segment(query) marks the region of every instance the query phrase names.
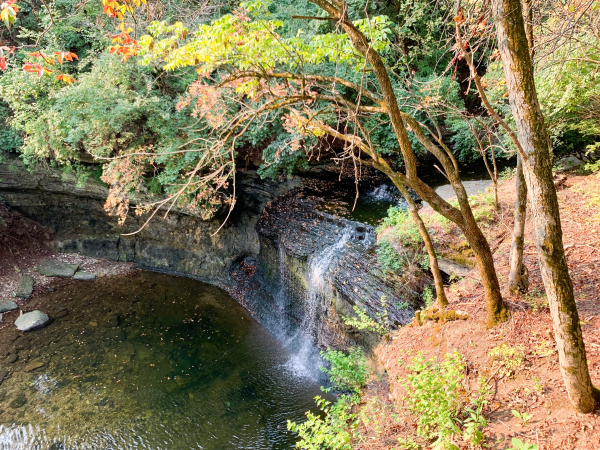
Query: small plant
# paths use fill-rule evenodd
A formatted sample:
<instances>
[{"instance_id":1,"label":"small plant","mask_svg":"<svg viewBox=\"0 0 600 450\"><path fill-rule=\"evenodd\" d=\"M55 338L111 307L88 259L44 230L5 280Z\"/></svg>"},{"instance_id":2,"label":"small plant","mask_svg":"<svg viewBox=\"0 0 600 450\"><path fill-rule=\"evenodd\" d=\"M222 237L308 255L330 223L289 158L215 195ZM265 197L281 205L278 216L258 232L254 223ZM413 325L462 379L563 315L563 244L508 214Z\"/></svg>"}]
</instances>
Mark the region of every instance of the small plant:
<instances>
[{"instance_id":1,"label":"small plant","mask_svg":"<svg viewBox=\"0 0 600 450\"><path fill-rule=\"evenodd\" d=\"M367 381L371 371L367 364L366 358L362 350L358 348L350 348L347 354L341 351L328 350L327 352L321 352L322 357L332 365L329 369L321 367L320 369L325 373L329 375L332 383L335 388L342 391L348 391L356 395L360 394Z\"/></svg>"},{"instance_id":2,"label":"small plant","mask_svg":"<svg viewBox=\"0 0 600 450\"><path fill-rule=\"evenodd\" d=\"M511 443L513 447L507 450L538 450L538 445L525 442L522 442L520 439L516 438L512 438Z\"/></svg>"},{"instance_id":3,"label":"small plant","mask_svg":"<svg viewBox=\"0 0 600 450\"><path fill-rule=\"evenodd\" d=\"M338 390L349 391L350 395L342 394L334 404L320 397L314 399L324 415L317 415L310 412L306 413L307 419L304 423L298 424L288 420L287 425L288 429L298 434L299 440L296 444L297 448L308 450L352 450L352 441L358 433L358 418L352 411L353 406L360 402L360 394L370 374L370 369L367 365L365 356L361 349L353 348L346 353L339 351L333 351L321 352L321 356L332 365L329 369L321 367L322 371L330 375L333 386Z\"/></svg>"},{"instance_id":4,"label":"small plant","mask_svg":"<svg viewBox=\"0 0 600 450\"><path fill-rule=\"evenodd\" d=\"M516 410L511 410L512 415L516 417L521 423L522 426L525 427L527 426L528 422L533 416L533 415L526 412L522 412L522 413Z\"/></svg>"},{"instance_id":5,"label":"small plant","mask_svg":"<svg viewBox=\"0 0 600 450\"><path fill-rule=\"evenodd\" d=\"M399 302L395 303L395 305L398 310L402 310L406 309L409 305L408 302L404 301Z\"/></svg>"},{"instance_id":6,"label":"small plant","mask_svg":"<svg viewBox=\"0 0 600 450\"><path fill-rule=\"evenodd\" d=\"M516 370L524 363L525 352L521 346L511 347L505 343L490 350L488 354L492 361L492 368L497 368L500 374L505 377L510 377L515 374Z\"/></svg>"},{"instance_id":7,"label":"small plant","mask_svg":"<svg viewBox=\"0 0 600 450\"><path fill-rule=\"evenodd\" d=\"M541 311L546 309L549 307L548 300L546 294L541 292L538 287L536 289L529 293L525 296L525 300L529 305L535 313L536 312Z\"/></svg>"},{"instance_id":8,"label":"small plant","mask_svg":"<svg viewBox=\"0 0 600 450\"><path fill-rule=\"evenodd\" d=\"M479 378L479 388L477 397L473 400L473 408L466 408L465 411L467 417L463 422L464 429L463 438L475 446L479 445L484 439L484 435L481 429L488 425L488 420L482 415L483 408L488 402L486 398L491 394L491 392L484 378Z\"/></svg>"},{"instance_id":9,"label":"small plant","mask_svg":"<svg viewBox=\"0 0 600 450\"><path fill-rule=\"evenodd\" d=\"M427 308L430 308L433 304L435 299L434 298L433 291L431 287L432 286L426 286L423 291L422 296L422 298Z\"/></svg>"},{"instance_id":10,"label":"small plant","mask_svg":"<svg viewBox=\"0 0 600 450\"><path fill-rule=\"evenodd\" d=\"M508 167L499 173L499 180L506 180L511 178L515 176L516 172L516 167Z\"/></svg>"},{"instance_id":11,"label":"small plant","mask_svg":"<svg viewBox=\"0 0 600 450\"><path fill-rule=\"evenodd\" d=\"M406 391L405 402L410 413L417 418L417 434L426 438L437 438L442 441L449 441L452 435L459 432L458 422L456 417L460 406L460 393L462 386L462 373L464 369L461 356L457 353L447 354L440 365L431 360L426 360L421 352L412 361L408 368L410 374L403 383Z\"/></svg>"},{"instance_id":12,"label":"small plant","mask_svg":"<svg viewBox=\"0 0 600 450\"><path fill-rule=\"evenodd\" d=\"M377 312L374 319L356 304L353 309L357 316L356 318L350 318L346 317L342 319L346 325L351 326L359 330L368 330L379 334L382 336L389 334L391 327L391 323L389 319L386 296L382 296L380 301L382 306L382 313Z\"/></svg>"},{"instance_id":13,"label":"small plant","mask_svg":"<svg viewBox=\"0 0 600 450\"><path fill-rule=\"evenodd\" d=\"M320 397L316 397L317 406L324 412L324 417L308 412L306 414L307 420L300 424L295 423L288 420L287 425L288 429L298 434L299 440L296 444L297 448L308 450L320 450L324 449L337 450L352 450L351 441L356 434L358 425L356 415L351 412L353 403L349 396L342 396L334 404Z\"/></svg>"}]
</instances>

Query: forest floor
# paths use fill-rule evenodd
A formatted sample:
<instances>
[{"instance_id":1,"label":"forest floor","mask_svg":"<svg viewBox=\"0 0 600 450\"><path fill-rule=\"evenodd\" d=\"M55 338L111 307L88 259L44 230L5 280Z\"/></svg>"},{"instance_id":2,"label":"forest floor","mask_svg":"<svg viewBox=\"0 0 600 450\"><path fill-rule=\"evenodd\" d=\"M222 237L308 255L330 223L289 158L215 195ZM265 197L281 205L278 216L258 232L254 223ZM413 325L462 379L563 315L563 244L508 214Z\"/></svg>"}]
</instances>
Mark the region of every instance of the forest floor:
<instances>
[{"instance_id":1,"label":"forest floor","mask_svg":"<svg viewBox=\"0 0 600 450\"><path fill-rule=\"evenodd\" d=\"M403 380L407 377L407 365L419 351L427 358L441 362L446 353L460 352L466 367L465 395L474 394L480 376L487 380L492 392L484 412L489 424L483 429L485 436L484 446L474 448L510 449L512 437L539 446L539 450L600 449L600 411L590 414L577 414L569 403L559 368L550 315L539 268L531 221L527 222L525 241L524 261L529 270L530 288L527 295L511 295L507 290L509 252L513 225L513 208L515 201L514 178L501 182L499 190L499 206L498 211L483 215L481 222L494 254L494 261L510 316L509 320L491 329L487 329L483 289L476 270L446 289L451 309L468 313L469 319L447 322L425 322L423 326L408 326L394 332L388 340L375 351L387 370L388 380L375 380L368 388L363 401L361 416L370 418L361 422L364 441L357 449L399 449L398 439L415 438L416 419L405 413ZM572 173L556 181L560 205L564 243L583 331L591 377L597 387L600 383L600 175L580 175ZM466 263L470 258L464 239L455 227L433 221L429 226L441 254L461 253ZM505 358L502 362L489 356L489 351L503 345ZM524 424L514 415L513 411L532 415ZM457 444L460 448L473 448L458 439ZM510 364L515 370L505 370ZM424 215L436 214L423 211Z\"/></svg>"}]
</instances>

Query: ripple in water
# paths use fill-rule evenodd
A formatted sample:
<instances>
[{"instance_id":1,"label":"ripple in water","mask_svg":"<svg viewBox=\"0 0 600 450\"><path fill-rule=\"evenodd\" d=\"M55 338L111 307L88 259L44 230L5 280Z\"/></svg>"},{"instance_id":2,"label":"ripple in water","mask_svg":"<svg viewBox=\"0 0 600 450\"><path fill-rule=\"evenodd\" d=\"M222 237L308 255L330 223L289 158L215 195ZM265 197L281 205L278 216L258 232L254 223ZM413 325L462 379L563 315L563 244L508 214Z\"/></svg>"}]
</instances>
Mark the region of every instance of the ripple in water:
<instances>
[{"instance_id":1,"label":"ripple in water","mask_svg":"<svg viewBox=\"0 0 600 450\"><path fill-rule=\"evenodd\" d=\"M46 450L205 449L286 449L294 447L295 436L287 431L286 420L302 421L306 410L314 410L314 397L320 394L319 387L301 371L294 370L293 358L274 337L252 319L246 311L222 290L193 280L155 273L141 272L127 277L78 283L50 295L51 308L67 307L70 314L53 322L50 326L29 335L31 348L19 351L19 360L11 366L12 374L0 387L5 396L0 405L0 450L35 449ZM27 373L24 368L33 362L44 363L42 367Z\"/></svg>"}]
</instances>

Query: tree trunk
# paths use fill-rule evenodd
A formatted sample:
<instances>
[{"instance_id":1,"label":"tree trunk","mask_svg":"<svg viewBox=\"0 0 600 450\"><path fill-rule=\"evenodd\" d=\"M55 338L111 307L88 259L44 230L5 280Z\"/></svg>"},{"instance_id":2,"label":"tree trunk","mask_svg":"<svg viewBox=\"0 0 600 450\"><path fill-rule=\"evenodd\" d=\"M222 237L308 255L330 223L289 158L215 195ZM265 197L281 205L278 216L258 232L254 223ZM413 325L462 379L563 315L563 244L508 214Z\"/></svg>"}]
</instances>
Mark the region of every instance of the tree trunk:
<instances>
[{"instance_id":1,"label":"tree trunk","mask_svg":"<svg viewBox=\"0 0 600 450\"><path fill-rule=\"evenodd\" d=\"M510 271L508 284L510 292L514 294L523 293L527 293L529 285L528 272L526 267L523 263L524 235L526 216L527 194L527 188L524 177L521 156L517 154L516 185L517 198L515 203L513 235L509 258Z\"/></svg>"},{"instance_id":2,"label":"tree trunk","mask_svg":"<svg viewBox=\"0 0 600 450\"><path fill-rule=\"evenodd\" d=\"M381 90L382 100L380 104L384 107L389 118L399 144L403 157L406 170L406 175L393 171L378 153L369 153L375 164L382 167L388 166L384 171L394 183L401 182L409 186L436 211L456 224L464 234L476 256L485 292L486 307L488 314L488 326L493 326L500 321L507 320L508 313L502 300L499 282L493 264L491 249L474 218L468 201L468 197L460 179L456 162L446 153L425 136L419 123L413 119L409 124L420 142L438 159L456 194L460 209L458 210L445 201L429 186L418 177L416 158L402 117L407 117L401 111L385 64L378 53L372 48L368 39L349 19L344 2L337 0L310 0L325 11L340 24L350 39L356 51L363 56L372 69Z\"/></svg>"},{"instance_id":3,"label":"tree trunk","mask_svg":"<svg viewBox=\"0 0 600 450\"><path fill-rule=\"evenodd\" d=\"M397 186L407 203L409 211L414 221L417 225L422 238L425 244L425 247L429 257L431 271L433 275L437 301L439 307L442 308L448 305L448 301L444 289L443 279L438 265L438 261L432 241L424 222L419 214L418 209L413 199L404 184L398 184Z\"/></svg>"},{"instance_id":4,"label":"tree trunk","mask_svg":"<svg viewBox=\"0 0 600 450\"><path fill-rule=\"evenodd\" d=\"M591 383L579 319L563 245L558 201L552 175L552 160L547 132L535 89L533 65L531 59L524 25L520 0L493 0L493 5L499 50L502 58L511 108L516 122L518 136L523 150L521 154L524 174L531 205L531 209L542 277L548 298L559 355L559 363L569 398L575 408L581 412L591 412L598 406L599 392Z\"/></svg>"}]
</instances>

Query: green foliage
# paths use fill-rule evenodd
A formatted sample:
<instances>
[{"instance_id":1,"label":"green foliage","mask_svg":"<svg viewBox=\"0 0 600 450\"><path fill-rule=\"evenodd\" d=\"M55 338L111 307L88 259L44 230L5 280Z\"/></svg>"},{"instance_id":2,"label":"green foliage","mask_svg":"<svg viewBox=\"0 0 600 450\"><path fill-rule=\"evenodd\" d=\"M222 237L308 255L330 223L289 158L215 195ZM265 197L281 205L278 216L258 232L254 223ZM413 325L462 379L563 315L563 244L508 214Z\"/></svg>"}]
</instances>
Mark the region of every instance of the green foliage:
<instances>
[{"instance_id":1,"label":"green foliage","mask_svg":"<svg viewBox=\"0 0 600 450\"><path fill-rule=\"evenodd\" d=\"M413 220L409 212L399 207L391 207L388 211L387 215L378 229L378 246L376 250L379 263L383 269L392 272L399 272L403 270L411 263L415 263L426 270L429 269L429 258L424 248L424 244L417 225Z\"/></svg>"},{"instance_id":2,"label":"green foliage","mask_svg":"<svg viewBox=\"0 0 600 450\"><path fill-rule=\"evenodd\" d=\"M408 369L410 373L403 384L406 391L405 400L408 411L417 419L417 434L428 439L436 439L436 448L443 448L450 445L452 436L460 432L458 417L461 408L462 384L464 367L461 356L457 353L447 354L441 364L426 360L422 354L414 358Z\"/></svg>"},{"instance_id":3,"label":"green foliage","mask_svg":"<svg viewBox=\"0 0 600 450\"><path fill-rule=\"evenodd\" d=\"M356 415L351 412L353 404L352 398L348 396L342 396L334 404L322 398L316 397L317 404L322 411L322 415L317 415L310 412L306 412L307 420L300 424L295 423L288 420L287 425L288 429L298 434L299 440L296 444L296 448L307 450L352 450L352 439L356 436L358 425Z\"/></svg>"},{"instance_id":4,"label":"green foliage","mask_svg":"<svg viewBox=\"0 0 600 450\"><path fill-rule=\"evenodd\" d=\"M353 327L359 330L366 330L380 334L382 336L389 334L391 327L391 323L389 319L387 300L385 296L381 296L381 303L383 311L382 313L377 312L375 318L370 317L363 309L356 305L352 308L358 317L352 318L345 317L343 320L345 324ZM409 305L405 302L400 309L406 308Z\"/></svg>"},{"instance_id":5,"label":"green foliage","mask_svg":"<svg viewBox=\"0 0 600 450\"><path fill-rule=\"evenodd\" d=\"M351 395L341 395L336 402L332 403L320 397L316 397L317 406L322 410L322 415L316 415L310 412L306 413L307 419L304 423L298 424L288 420L287 426L289 430L296 432L300 438L295 447L307 450L352 450L352 439L358 435L358 420L356 414L352 413L352 407L360 402L360 394L370 374L364 353L359 348L351 348L347 353L329 350L321 353L322 357L331 364L330 369L320 368L330 376L332 384L337 390L350 391Z\"/></svg>"},{"instance_id":6,"label":"green foliage","mask_svg":"<svg viewBox=\"0 0 600 450\"><path fill-rule=\"evenodd\" d=\"M435 300L435 299L432 287L429 285L424 288L422 295L422 298L427 308L429 308L434 304Z\"/></svg>"},{"instance_id":7,"label":"green foliage","mask_svg":"<svg viewBox=\"0 0 600 450\"><path fill-rule=\"evenodd\" d=\"M512 446L512 448L506 450L538 450L538 446L539 445L530 443L524 442L517 438L512 438L511 442Z\"/></svg>"},{"instance_id":8,"label":"green foliage","mask_svg":"<svg viewBox=\"0 0 600 450\"><path fill-rule=\"evenodd\" d=\"M461 436L473 445L479 445L483 440L481 428L488 424L482 413L483 408L487 402L486 398L489 394L489 390L483 379L479 380L480 387L475 397L470 399L466 395L462 384L465 367L462 361L462 356L457 353L447 354L441 363L437 363L433 360L426 360L420 352L408 366L409 374L403 384L405 391L405 404L407 409L417 421L417 435L433 442L433 449L440 449L454 450L459 448L453 442L453 436Z\"/></svg>"},{"instance_id":9,"label":"green foliage","mask_svg":"<svg viewBox=\"0 0 600 450\"><path fill-rule=\"evenodd\" d=\"M350 348L347 353L340 351L329 350L326 352L321 352L322 357L332 365L329 369L321 367L322 371L330 376L331 382L336 389L343 391L349 391L355 395L359 395L362 389L365 385L371 372L367 364L366 358L363 351L359 348Z\"/></svg>"},{"instance_id":10,"label":"green foliage","mask_svg":"<svg viewBox=\"0 0 600 450\"><path fill-rule=\"evenodd\" d=\"M527 426L528 422L533 416L533 414L530 414L526 412L520 412L516 410L511 410L512 415L518 419L523 427Z\"/></svg>"},{"instance_id":11,"label":"green foliage","mask_svg":"<svg viewBox=\"0 0 600 450\"><path fill-rule=\"evenodd\" d=\"M524 361L525 355L524 349L520 346L512 347L504 343L499 346L493 348L487 353L491 360L493 368L498 368L499 373L503 376L508 377L512 377L522 365Z\"/></svg>"}]
</instances>

